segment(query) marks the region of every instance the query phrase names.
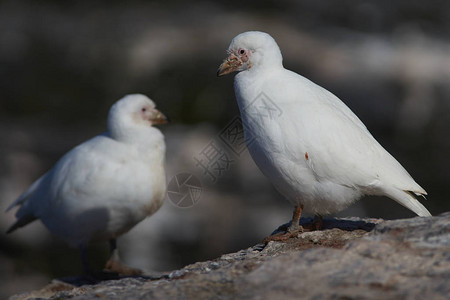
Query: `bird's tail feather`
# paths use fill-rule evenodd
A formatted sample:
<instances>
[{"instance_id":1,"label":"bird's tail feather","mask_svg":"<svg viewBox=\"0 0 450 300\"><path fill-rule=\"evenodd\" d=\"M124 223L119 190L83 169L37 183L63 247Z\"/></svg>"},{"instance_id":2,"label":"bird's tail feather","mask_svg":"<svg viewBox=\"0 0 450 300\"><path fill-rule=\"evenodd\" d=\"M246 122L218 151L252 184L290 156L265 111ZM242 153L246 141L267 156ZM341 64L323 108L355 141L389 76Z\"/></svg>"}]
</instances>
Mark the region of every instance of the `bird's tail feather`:
<instances>
[{"instance_id":1,"label":"bird's tail feather","mask_svg":"<svg viewBox=\"0 0 450 300\"><path fill-rule=\"evenodd\" d=\"M37 189L48 173L46 173L38 179L24 192L6 209L6 212L10 211L13 207L21 205L23 205L28 199Z\"/></svg>"},{"instance_id":2,"label":"bird's tail feather","mask_svg":"<svg viewBox=\"0 0 450 300\"><path fill-rule=\"evenodd\" d=\"M6 232L8 234L15 230L28 224L36 220L37 219L35 216L31 215L25 215L18 220L11 226L10 226Z\"/></svg>"},{"instance_id":3,"label":"bird's tail feather","mask_svg":"<svg viewBox=\"0 0 450 300\"><path fill-rule=\"evenodd\" d=\"M385 194L389 197L396 201L400 204L409 209L415 213L419 216L424 217L431 216L431 213L414 197L413 193L417 195L417 193L398 189L394 188L384 189ZM420 196L425 196L421 193L419 193Z\"/></svg>"}]
</instances>

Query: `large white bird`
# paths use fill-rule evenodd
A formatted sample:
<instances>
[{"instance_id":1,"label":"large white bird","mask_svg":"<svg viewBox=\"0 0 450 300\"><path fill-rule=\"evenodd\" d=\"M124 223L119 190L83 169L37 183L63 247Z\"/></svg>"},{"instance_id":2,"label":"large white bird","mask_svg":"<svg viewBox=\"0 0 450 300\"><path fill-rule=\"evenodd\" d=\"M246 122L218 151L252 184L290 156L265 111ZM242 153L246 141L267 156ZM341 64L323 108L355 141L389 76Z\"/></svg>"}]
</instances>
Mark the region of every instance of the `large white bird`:
<instances>
[{"instance_id":1,"label":"large white bird","mask_svg":"<svg viewBox=\"0 0 450 300\"><path fill-rule=\"evenodd\" d=\"M18 220L8 229L8 233L39 218L51 232L64 240L71 246L80 248L84 271L90 273L85 250L89 242L96 240L110 240L111 256L105 267L111 271L122 273L137 273L132 269L120 263L116 247L116 238L158 210L162 205L165 197L166 183L164 164L165 156L165 144L163 134L152 125L167 123L167 118L156 109L153 101L140 93L126 96L114 104L108 113L107 131L77 146L62 157L55 166L31 185L7 210L20 206L16 214Z\"/></svg>"},{"instance_id":2,"label":"large white bird","mask_svg":"<svg viewBox=\"0 0 450 300\"><path fill-rule=\"evenodd\" d=\"M302 210L318 215L320 224L322 214L328 214L342 210L364 195L385 195L421 216L431 216L429 212L413 195L422 196L427 194L425 190L417 184L404 168L378 143L359 119L343 102L330 92L298 74L283 68L281 51L273 38L267 33L251 31L237 35L232 41L228 49L228 56L220 66L217 75L221 76L236 71L240 72L234 78L234 88L244 127L245 140L251 155L260 169L269 179L280 193L295 206L292 222L285 237L299 230L299 220Z\"/></svg>"}]
</instances>

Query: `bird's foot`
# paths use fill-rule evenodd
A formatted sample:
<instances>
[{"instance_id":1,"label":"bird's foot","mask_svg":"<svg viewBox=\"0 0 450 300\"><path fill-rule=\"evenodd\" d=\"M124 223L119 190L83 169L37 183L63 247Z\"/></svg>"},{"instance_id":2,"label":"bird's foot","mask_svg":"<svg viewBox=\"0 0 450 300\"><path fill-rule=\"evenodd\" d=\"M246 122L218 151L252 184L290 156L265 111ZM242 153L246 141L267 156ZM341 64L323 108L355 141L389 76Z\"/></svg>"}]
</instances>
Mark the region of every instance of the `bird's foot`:
<instances>
[{"instance_id":1,"label":"bird's foot","mask_svg":"<svg viewBox=\"0 0 450 300\"><path fill-rule=\"evenodd\" d=\"M269 236L264 239L263 239L262 243L267 243L271 241L286 241L292 238L294 238L298 236L298 234L300 234L304 232L304 228L302 226L298 226L294 228L290 227L285 231L284 232L282 231Z\"/></svg>"},{"instance_id":2,"label":"bird's foot","mask_svg":"<svg viewBox=\"0 0 450 300\"><path fill-rule=\"evenodd\" d=\"M319 231L323 229L323 220L322 216L318 215L316 215L313 220L312 223L305 226L304 226L307 231Z\"/></svg>"},{"instance_id":3,"label":"bird's foot","mask_svg":"<svg viewBox=\"0 0 450 300\"><path fill-rule=\"evenodd\" d=\"M110 258L106 263L104 270L104 272L117 273L118 275L127 276L131 276L142 275L143 271L142 270L130 267L124 264L119 260L112 258Z\"/></svg>"}]
</instances>

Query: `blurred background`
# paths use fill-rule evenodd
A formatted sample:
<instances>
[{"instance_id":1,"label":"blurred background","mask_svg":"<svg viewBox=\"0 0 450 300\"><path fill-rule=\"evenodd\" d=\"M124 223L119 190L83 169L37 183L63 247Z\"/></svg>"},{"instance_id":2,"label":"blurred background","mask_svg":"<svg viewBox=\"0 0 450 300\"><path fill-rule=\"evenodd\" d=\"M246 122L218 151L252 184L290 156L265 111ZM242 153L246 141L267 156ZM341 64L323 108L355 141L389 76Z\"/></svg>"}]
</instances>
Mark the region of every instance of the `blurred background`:
<instances>
[{"instance_id":1,"label":"blurred background","mask_svg":"<svg viewBox=\"0 0 450 300\"><path fill-rule=\"evenodd\" d=\"M233 91L233 76L217 78L216 71L232 38L246 30L261 30L269 33L276 39L283 53L285 67L305 76L336 94L359 116L375 137L413 176L429 192L428 200L423 203L434 215L450 210L450 203L444 193L449 186L450 150L450 1L387 0L373 1L277 1L266 0L255 3L236 1L169 1L159 2L121 1L86 2L70 1L0 1L0 206L3 210L66 152L76 145L105 130L106 117L110 106L125 94L138 92L150 96L173 122L161 128L167 140L167 180L182 172L195 175L201 183L202 193L198 202L190 208L180 208L167 201L155 215L141 223L118 240L122 257L128 265L154 271L169 271L197 261L210 259L254 245L291 217L292 206L276 192L254 164L246 150L237 156L217 140L220 132L239 114ZM39 221L7 236L3 233L14 220L14 211L0 216L0 298L16 293L40 288L52 278L80 274L81 268L78 253L50 235ZM387 198L365 198L338 215L392 219L414 217L413 213ZM193 160L211 141L216 141L233 161L213 182ZM93 244L90 250L91 265L101 269L108 256L107 245Z\"/></svg>"}]
</instances>

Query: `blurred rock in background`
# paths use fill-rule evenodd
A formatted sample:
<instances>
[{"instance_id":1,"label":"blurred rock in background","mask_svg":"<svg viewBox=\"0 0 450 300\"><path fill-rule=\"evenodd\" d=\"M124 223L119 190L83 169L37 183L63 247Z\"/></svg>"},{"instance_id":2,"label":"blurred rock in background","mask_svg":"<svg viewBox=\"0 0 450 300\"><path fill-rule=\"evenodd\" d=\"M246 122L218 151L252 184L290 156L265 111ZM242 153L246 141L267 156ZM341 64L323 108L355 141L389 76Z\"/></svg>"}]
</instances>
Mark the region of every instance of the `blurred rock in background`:
<instances>
[{"instance_id":1,"label":"blurred rock in background","mask_svg":"<svg viewBox=\"0 0 450 300\"><path fill-rule=\"evenodd\" d=\"M444 194L449 183L450 151L450 3L445 1L327 1L265 1L248 4L236 1L168 1L161 3L140 1L91 3L43 1L1 1L0 6L0 191L1 206L4 210L16 197L72 147L104 130L109 106L127 93L143 92L155 100L159 108L171 117L172 124L160 128L167 137L167 180L182 172L192 173L202 182L202 193L199 202L189 208L179 208L168 200L160 211L118 240L125 262L133 266L153 270L171 270L196 261L210 259L257 243L279 225L289 220L292 208L272 187L254 164L246 150L238 156L218 140L218 135L239 113L234 97L232 76L218 79L215 74L231 39L240 32L251 30L267 31L276 39L283 53L285 66L307 77L336 94L357 114L383 146L397 158L430 195L424 204L434 214L450 210ZM69 248L52 236L37 222L10 235L1 235L0 259L1 271L0 297L40 287L51 278L75 274L81 271L77 250ZM408 211L388 198L367 198L343 212L338 216L379 217L389 219L414 216ZM194 161L211 141L216 141L232 161L214 182ZM94 244L90 254L98 269L107 257L107 245ZM13 212L0 217L0 229L4 231L14 220Z\"/></svg>"}]
</instances>

